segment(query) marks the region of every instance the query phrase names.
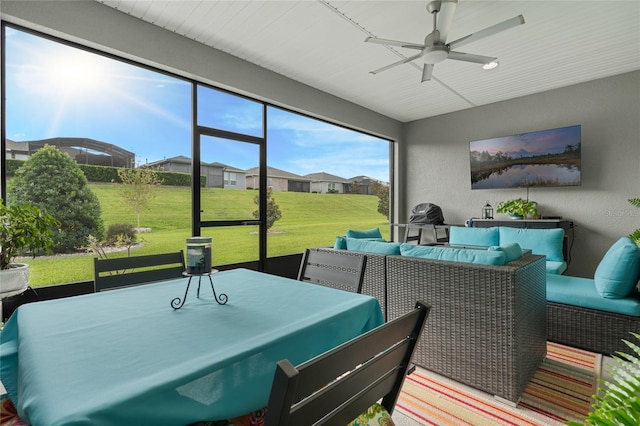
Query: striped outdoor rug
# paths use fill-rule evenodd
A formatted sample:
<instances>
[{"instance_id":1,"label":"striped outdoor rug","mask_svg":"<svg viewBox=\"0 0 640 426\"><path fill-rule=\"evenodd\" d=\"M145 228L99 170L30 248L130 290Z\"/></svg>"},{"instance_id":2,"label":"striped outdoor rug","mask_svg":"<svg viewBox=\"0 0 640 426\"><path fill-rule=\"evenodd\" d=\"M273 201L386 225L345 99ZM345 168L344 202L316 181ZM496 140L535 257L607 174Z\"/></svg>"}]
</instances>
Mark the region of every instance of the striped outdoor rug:
<instances>
[{"instance_id":1,"label":"striped outdoor rug","mask_svg":"<svg viewBox=\"0 0 640 426\"><path fill-rule=\"evenodd\" d=\"M584 421L591 408L592 396L596 391L601 367L601 355L548 342L546 358L526 388L517 407L511 407L494 399L492 395L466 386L423 369L419 368L406 379L395 410L406 415L423 425L561 425L565 420Z\"/></svg>"}]
</instances>

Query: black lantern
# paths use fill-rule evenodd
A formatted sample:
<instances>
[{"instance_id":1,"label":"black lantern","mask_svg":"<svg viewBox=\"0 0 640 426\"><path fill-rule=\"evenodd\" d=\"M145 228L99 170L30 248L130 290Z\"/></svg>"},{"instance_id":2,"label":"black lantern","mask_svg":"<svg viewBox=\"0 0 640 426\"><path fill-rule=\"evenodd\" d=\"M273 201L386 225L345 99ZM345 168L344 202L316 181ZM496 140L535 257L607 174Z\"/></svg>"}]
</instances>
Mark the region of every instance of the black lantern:
<instances>
[{"instance_id":1,"label":"black lantern","mask_svg":"<svg viewBox=\"0 0 640 426\"><path fill-rule=\"evenodd\" d=\"M489 203L488 200L486 204L482 209L482 219L493 219L493 208Z\"/></svg>"}]
</instances>

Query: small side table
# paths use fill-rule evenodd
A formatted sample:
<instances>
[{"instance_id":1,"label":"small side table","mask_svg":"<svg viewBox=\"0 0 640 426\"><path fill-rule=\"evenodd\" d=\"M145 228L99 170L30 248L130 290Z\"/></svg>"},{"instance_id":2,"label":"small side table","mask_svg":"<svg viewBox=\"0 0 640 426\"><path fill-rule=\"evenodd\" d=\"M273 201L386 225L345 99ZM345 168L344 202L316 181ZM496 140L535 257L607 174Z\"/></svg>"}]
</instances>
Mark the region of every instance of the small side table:
<instances>
[{"instance_id":1,"label":"small side table","mask_svg":"<svg viewBox=\"0 0 640 426\"><path fill-rule=\"evenodd\" d=\"M192 274L194 273L183 272L182 276L189 277L184 296L181 300L178 296L171 301L171 307L175 310L180 309L184 304L186 300L192 278L197 275L198 279L197 298L199 298L200 293L200 289L202 276L208 276L210 283L211 288L215 299L218 304L223 305L227 303L228 299L227 295L222 293L218 297L214 288L212 277L212 273L213 274L219 271L215 269L212 269L211 272L200 273Z\"/></svg>"}]
</instances>

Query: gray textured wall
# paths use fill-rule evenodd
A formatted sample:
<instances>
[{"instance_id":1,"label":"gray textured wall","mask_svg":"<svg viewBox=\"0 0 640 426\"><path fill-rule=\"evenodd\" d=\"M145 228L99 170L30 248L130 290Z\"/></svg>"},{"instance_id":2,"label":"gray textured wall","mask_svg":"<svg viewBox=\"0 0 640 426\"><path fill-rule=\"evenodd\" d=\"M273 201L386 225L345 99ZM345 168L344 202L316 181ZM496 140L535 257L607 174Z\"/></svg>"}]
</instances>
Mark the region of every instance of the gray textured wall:
<instances>
[{"instance_id":1,"label":"gray textured wall","mask_svg":"<svg viewBox=\"0 0 640 426\"><path fill-rule=\"evenodd\" d=\"M602 256L614 241L640 227L640 211L629 204L627 199L640 196L640 71L625 74L431 118L415 121L405 125L405 143L400 146L400 181L404 181L403 208L398 220L406 220L412 206L421 202L431 202L442 206L447 223L462 223L470 217L480 217L481 210L487 200L495 208L500 201L527 196L526 189L471 190L469 171L469 141L474 140L578 124L582 125L582 185L578 187L536 188L529 189L529 198L538 202L541 215L561 216L575 222L575 242L572 253L573 260L567 274L591 278Z\"/></svg>"}]
</instances>

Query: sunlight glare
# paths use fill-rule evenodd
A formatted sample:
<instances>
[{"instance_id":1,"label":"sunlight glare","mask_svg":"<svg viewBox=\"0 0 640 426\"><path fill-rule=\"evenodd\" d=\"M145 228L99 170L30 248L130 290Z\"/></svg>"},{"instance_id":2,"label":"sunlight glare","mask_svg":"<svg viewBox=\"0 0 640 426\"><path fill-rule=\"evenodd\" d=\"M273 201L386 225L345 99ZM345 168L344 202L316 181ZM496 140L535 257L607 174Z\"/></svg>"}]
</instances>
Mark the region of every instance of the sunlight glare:
<instances>
[{"instance_id":1,"label":"sunlight glare","mask_svg":"<svg viewBox=\"0 0 640 426\"><path fill-rule=\"evenodd\" d=\"M47 73L50 84L61 92L67 95L73 94L77 95L107 91L110 83L110 78L107 66L104 61L93 58L83 52L69 52L62 56L58 54L49 61L48 73Z\"/></svg>"}]
</instances>

